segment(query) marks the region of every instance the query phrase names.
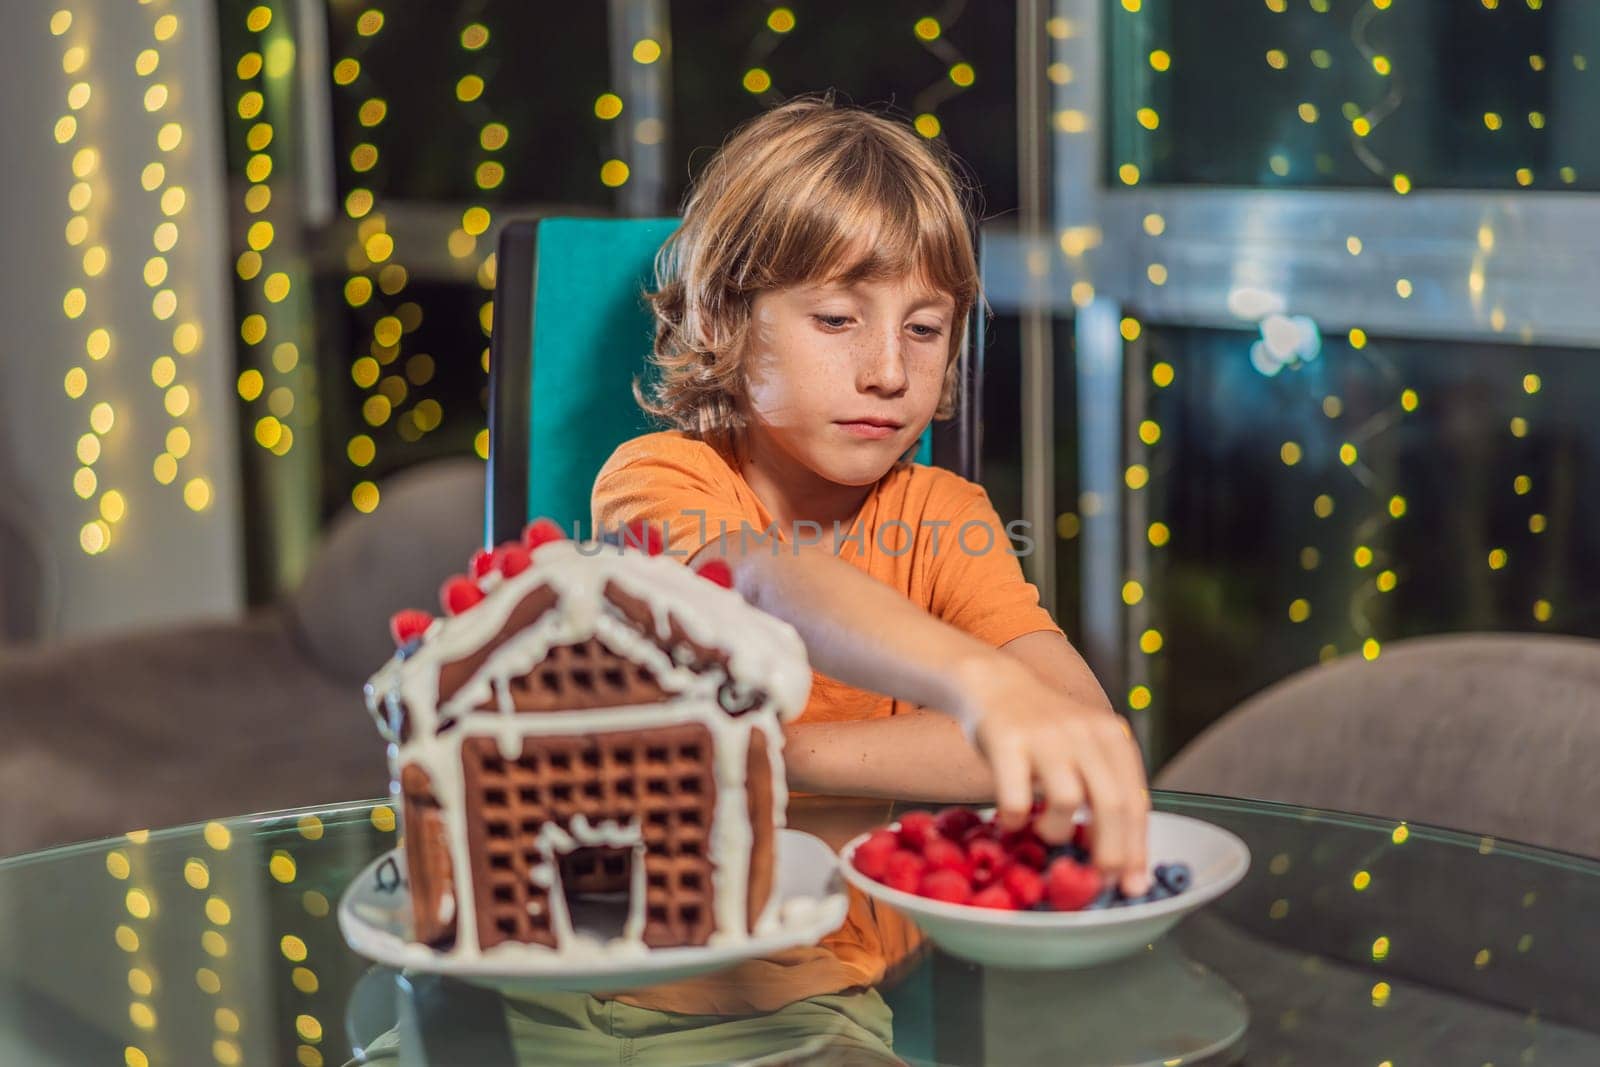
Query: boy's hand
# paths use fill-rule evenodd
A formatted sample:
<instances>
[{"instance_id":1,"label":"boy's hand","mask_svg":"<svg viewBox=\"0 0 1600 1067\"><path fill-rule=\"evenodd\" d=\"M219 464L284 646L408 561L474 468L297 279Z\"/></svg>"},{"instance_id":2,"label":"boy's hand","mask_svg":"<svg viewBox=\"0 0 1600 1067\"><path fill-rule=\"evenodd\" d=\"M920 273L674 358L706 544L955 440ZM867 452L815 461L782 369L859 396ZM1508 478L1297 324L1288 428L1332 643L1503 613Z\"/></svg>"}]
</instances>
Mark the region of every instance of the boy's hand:
<instances>
[{"instance_id":1,"label":"boy's hand","mask_svg":"<svg viewBox=\"0 0 1600 1067\"><path fill-rule=\"evenodd\" d=\"M1117 878L1125 894L1138 897L1149 889L1146 837L1150 805L1142 760L1131 731L1124 720L1110 709L1079 703L1048 685L1023 663L1000 657L987 660L964 688L967 698L964 714L975 742L992 764L999 821L1003 828L1014 829L1028 821L1036 786L1046 805L1035 824L1041 836L1050 841L1066 841L1072 834L1074 812L1087 801L1093 815L1093 863L1109 877Z\"/></svg>"}]
</instances>

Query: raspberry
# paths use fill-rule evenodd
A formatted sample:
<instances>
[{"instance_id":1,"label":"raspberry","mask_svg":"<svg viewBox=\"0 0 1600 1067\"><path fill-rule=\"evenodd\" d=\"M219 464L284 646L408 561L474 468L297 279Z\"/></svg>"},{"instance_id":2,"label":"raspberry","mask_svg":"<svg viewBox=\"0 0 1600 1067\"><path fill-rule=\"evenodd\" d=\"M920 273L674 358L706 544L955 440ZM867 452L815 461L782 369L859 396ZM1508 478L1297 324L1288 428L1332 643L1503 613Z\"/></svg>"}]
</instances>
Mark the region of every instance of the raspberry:
<instances>
[{"instance_id":1,"label":"raspberry","mask_svg":"<svg viewBox=\"0 0 1600 1067\"><path fill-rule=\"evenodd\" d=\"M910 893L917 893L927 864L920 855L900 848L888 856L882 881L891 888Z\"/></svg>"},{"instance_id":2,"label":"raspberry","mask_svg":"<svg viewBox=\"0 0 1600 1067\"><path fill-rule=\"evenodd\" d=\"M1004 871L1000 878L1001 883L1020 908L1029 908L1043 899L1045 890L1044 880L1037 871L1023 865L1013 865Z\"/></svg>"},{"instance_id":3,"label":"raspberry","mask_svg":"<svg viewBox=\"0 0 1600 1067\"><path fill-rule=\"evenodd\" d=\"M1009 853L1015 863L1026 866L1036 871L1042 871L1046 865L1048 853L1045 847L1039 842L1029 840L1020 843Z\"/></svg>"},{"instance_id":4,"label":"raspberry","mask_svg":"<svg viewBox=\"0 0 1600 1067\"><path fill-rule=\"evenodd\" d=\"M972 896L970 902L972 906L988 908L999 910L1017 910L1019 906L1010 893L1003 885L995 884L983 889Z\"/></svg>"},{"instance_id":5,"label":"raspberry","mask_svg":"<svg viewBox=\"0 0 1600 1067\"><path fill-rule=\"evenodd\" d=\"M981 822L980 816L967 808L945 808L936 816L935 825L941 835L952 841L961 841L967 830Z\"/></svg>"},{"instance_id":6,"label":"raspberry","mask_svg":"<svg viewBox=\"0 0 1600 1067\"><path fill-rule=\"evenodd\" d=\"M549 518L541 517L526 525L522 535L522 542L531 554L544 544L565 540L566 536L559 525Z\"/></svg>"},{"instance_id":7,"label":"raspberry","mask_svg":"<svg viewBox=\"0 0 1600 1067\"><path fill-rule=\"evenodd\" d=\"M966 855L976 869L980 867L997 870L1010 864L1010 859L998 842L990 839L979 839L971 842L967 848Z\"/></svg>"},{"instance_id":8,"label":"raspberry","mask_svg":"<svg viewBox=\"0 0 1600 1067\"><path fill-rule=\"evenodd\" d=\"M998 841L997 831L993 823L981 822L966 830L959 839L964 847L970 847L973 842L980 840Z\"/></svg>"},{"instance_id":9,"label":"raspberry","mask_svg":"<svg viewBox=\"0 0 1600 1067\"><path fill-rule=\"evenodd\" d=\"M446 580L441 587L440 594L441 603L447 614L456 615L469 609L481 601L485 595L474 580L464 575L456 575Z\"/></svg>"},{"instance_id":10,"label":"raspberry","mask_svg":"<svg viewBox=\"0 0 1600 1067\"><path fill-rule=\"evenodd\" d=\"M899 821L899 839L902 846L920 853L931 838L936 836L934 829L934 818L932 814L924 811L914 811L906 814Z\"/></svg>"},{"instance_id":11,"label":"raspberry","mask_svg":"<svg viewBox=\"0 0 1600 1067\"><path fill-rule=\"evenodd\" d=\"M1071 844L1085 853L1092 853L1093 849L1092 831L1089 823L1075 823Z\"/></svg>"},{"instance_id":12,"label":"raspberry","mask_svg":"<svg viewBox=\"0 0 1600 1067\"><path fill-rule=\"evenodd\" d=\"M863 874L875 880L882 881L886 870L888 858L898 849L898 841L895 835L888 831L877 831L858 847L854 854L854 864Z\"/></svg>"},{"instance_id":13,"label":"raspberry","mask_svg":"<svg viewBox=\"0 0 1600 1067\"><path fill-rule=\"evenodd\" d=\"M390 632L397 646L403 646L413 639L422 635L433 621L433 616L427 612L416 609L403 609L390 617Z\"/></svg>"},{"instance_id":14,"label":"raspberry","mask_svg":"<svg viewBox=\"0 0 1600 1067\"><path fill-rule=\"evenodd\" d=\"M493 566L506 578L511 578L527 569L531 563L531 557L528 549L518 542L508 542L495 549L492 558Z\"/></svg>"},{"instance_id":15,"label":"raspberry","mask_svg":"<svg viewBox=\"0 0 1600 1067\"><path fill-rule=\"evenodd\" d=\"M474 552L469 562L469 573L474 578L480 578L491 572L494 568L494 556L488 550L480 548Z\"/></svg>"},{"instance_id":16,"label":"raspberry","mask_svg":"<svg viewBox=\"0 0 1600 1067\"><path fill-rule=\"evenodd\" d=\"M702 577L724 588L729 589L733 588L733 578L731 569L726 561L718 558L714 558L701 565L696 572Z\"/></svg>"},{"instance_id":17,"label":"raspberry","mask_svg":"<svg viewBox=\"0 0 1600 1067\"><path fill-rule=\"evenodd\" d=\"M967 878L955 871L941 868L929 871L922 879L918 892L921 896L954 904L965 904L970 901L972 894L971 886Z\"/></svg>"},{"instance_id":18,"label":"raspberry","mask_svg":"<svg viewBox=\"0 0 1600 1067\"><path fill-rule=\"evenodd\" d=\"M959 845L940 837L934 836L929 838L923 853L930 870L937 869L948 869L961 873L964 879L970 878L972 867Z\"/></svg>"},{"instance_id":19,"label":"raspberry","mask_svg":"<svg viewBox=\"0 0 1600 1067\"><path fill-rule=\"evenodd\" d=\"M1094 868L1079 864L1066 857L1053 861L1045 874L1045 894L1051 906L1057 910L1074 911L1084 908L1098 896L1102 887L1102 876Z\"/></svg>"}]
</instances>

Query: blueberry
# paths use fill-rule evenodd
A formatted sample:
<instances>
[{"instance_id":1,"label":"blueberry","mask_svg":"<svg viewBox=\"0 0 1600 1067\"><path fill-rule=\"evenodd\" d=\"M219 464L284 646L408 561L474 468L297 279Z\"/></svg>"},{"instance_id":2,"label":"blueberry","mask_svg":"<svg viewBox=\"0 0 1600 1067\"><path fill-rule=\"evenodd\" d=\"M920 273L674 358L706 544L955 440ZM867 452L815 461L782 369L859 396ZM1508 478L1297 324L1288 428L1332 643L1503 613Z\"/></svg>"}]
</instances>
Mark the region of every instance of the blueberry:
<instances>
[{"instance_id":1,"label":"blueberry","mask_svg":"<svg viewBox=\"0 0 1600 1067\"><path fill-rule=\"evenodd\" d=\"M1171 895L1179 894L1187 890L1192 884L1192 874L1188 865L1181 863L1157 865L1154 871L1155 882L1168 890Z\"/></svg>"},{"instance_id":2,"label":"blueberry","mask_svg":"<svg viewBox=\"0 0 1600 1067\"><path fill-rule=\"evenodd\" d=\"M1158 881L1153 881L1151 887L1137 902L1142 903L1150 903L1167 898L1174 895L1170 889Z\"/></svg>"}]
</instances>

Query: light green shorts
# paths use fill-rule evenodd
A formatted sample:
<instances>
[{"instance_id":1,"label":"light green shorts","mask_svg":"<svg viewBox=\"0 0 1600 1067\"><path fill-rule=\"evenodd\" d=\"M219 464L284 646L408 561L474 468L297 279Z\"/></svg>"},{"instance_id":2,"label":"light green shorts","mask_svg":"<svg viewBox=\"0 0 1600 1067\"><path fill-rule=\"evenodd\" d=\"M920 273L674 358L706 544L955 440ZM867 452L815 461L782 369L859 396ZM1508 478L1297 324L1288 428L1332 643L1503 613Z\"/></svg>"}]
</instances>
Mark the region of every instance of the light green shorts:
<instances>
[{"instance_id":1,"label":"light green shorts","mask_svg":"<svg viewBox=\"0 0 1600 1067\"><path fill-rule=\"evenodd\" d=\"M687 1015L641 1008L580 993L553 992L534 996L501 999L509 1043L516 1065L608 1064L620 1067L781 1064L786 1065L901 1064L892 1051L891 1011L876 991L823 995L796 1002L769 1014L746 1016ZM419 1050L403 1049L399 1026L381 1035L345 1067L369 1063L428 1063L430 1067L446 1067L437 1057L450 1055L447 1048L434 1053L432 1062Z\"/></svg>"}]
</instances>

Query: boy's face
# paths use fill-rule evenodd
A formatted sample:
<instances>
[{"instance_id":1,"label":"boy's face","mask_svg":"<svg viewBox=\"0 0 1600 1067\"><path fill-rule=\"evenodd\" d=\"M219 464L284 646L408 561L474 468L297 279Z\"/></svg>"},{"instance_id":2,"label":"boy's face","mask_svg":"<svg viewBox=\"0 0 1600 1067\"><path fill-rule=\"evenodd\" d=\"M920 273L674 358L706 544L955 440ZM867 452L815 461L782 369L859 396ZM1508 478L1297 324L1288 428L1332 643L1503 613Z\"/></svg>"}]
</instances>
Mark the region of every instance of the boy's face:
<instances>
[{"instance_id":1,"label":"boy's face","mask_svg":"<svg viewBox=\"0 0 1600 1067\"><path fill-rule=\"evenodd\" d=\"M835 484L861 486L877 481L917 440L938 406L944 380L954 315L954 299L947 293L929 291L908 278L894 282L812 285L759 292L754 301L745 368L751 432L764 434L771 443Z\"/></svg>"}]
</instances>

